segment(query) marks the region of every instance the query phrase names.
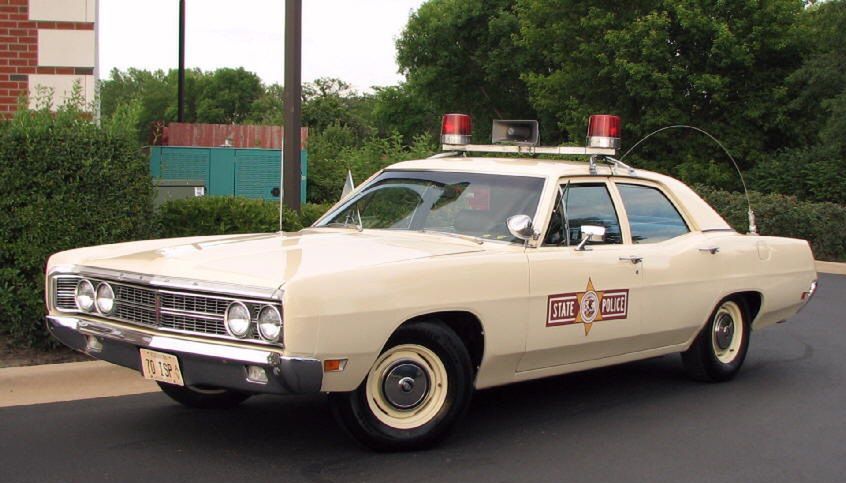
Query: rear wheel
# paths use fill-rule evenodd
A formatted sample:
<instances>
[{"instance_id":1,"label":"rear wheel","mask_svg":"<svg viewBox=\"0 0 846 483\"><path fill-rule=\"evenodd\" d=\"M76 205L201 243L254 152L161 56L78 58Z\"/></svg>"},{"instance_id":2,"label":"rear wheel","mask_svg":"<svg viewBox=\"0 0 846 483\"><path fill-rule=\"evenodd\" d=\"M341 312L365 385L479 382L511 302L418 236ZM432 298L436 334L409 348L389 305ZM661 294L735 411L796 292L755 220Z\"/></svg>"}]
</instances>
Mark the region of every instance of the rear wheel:
<instances>
[{"instance_id":1,"label":"rear wheel","mask_svg":"<svg viewBox=\"0 0 846 483\"><path fill-rule=\"evenodd\" d=\"M238 405L250 397L250 394L224 389L180 386L159 382L157 382L162 391L172 399L187 407L203 409L226 409L234 407Z\"/></svg>"},{"instance_id":2,"label":"rear wheel","mask_svg":"<svg viewBox=\"0 0 846 483\"><path fill-rule=\"evenodd\" d=\"M720 302L712 314L708 322L689 349L682 354L683 363L688 374L695 379L705 381L717 382L730 380L738 373L745 359L748 350L750 325L747 307L743 299L735 297L729 297Z\"/></svg>"},{"instance_id":3,"label":"rear wheel","mask_svg":"<svg viewBox=\"0 0 846 483\"><path fill-rule=\"evenodd\" d=\"M446 436L454 424L467 409L473 390L473 370L469 354L458 336L451 329L437 322L422 322L397 329L361 384L354 392L330 394L330 403L334 416L350 435L362 444L377 450L390 451L420 449L432 446Z\"/></svg>"}]
</instances>

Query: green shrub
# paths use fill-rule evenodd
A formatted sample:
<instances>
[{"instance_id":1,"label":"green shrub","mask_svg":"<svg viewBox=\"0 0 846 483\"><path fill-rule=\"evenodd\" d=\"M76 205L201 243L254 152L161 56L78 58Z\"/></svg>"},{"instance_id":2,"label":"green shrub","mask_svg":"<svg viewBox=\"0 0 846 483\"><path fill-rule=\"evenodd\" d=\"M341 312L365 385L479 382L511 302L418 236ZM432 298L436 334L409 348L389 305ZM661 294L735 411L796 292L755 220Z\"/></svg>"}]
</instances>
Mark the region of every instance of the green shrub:
<instances>
[{"instance_id":1,"label":"green shrub","mask_svg":"<svg viewBox=\"0 0 846 483\"><path fill-rule=\"evenodd\" d=\"M12 120L0 124L0 268L0 332L10 337L13 342L34 345L46 345L47 338L42 323L44 312L44 265L50 254L67 249L149 237L151 233L152 203L152 186L148 171L148 162L137 146L131 120L134 114L130 108L116 114L112 122L98 127L71 102L57 112L20 110Z\"/></svg>"},{"instance_id":2,"label":"green shrub","mask_svg":"<svg viewBox=\"0 0 846 483\"><path fill-rule=\"evenodd\" d=\"M311 136L309 140L309 158L308 193L309 201L316 203L334 203L340 198L348 170L350 170L356 183L360 183L385 166L404 160L425 158L435 152L435 147L431 143L428 135L419 135L411 146L405 146L400 135L395 133L385 138L373 137L366 140L359 146L350 144L354 139L348 129L336 126L328 128L321 133Z\"/></svg>"},{"instance_id":3,"label":"green shrub","mask_svg":"<svg viewBox=\"0 0 846 483\"><path fill-rule=\"evenodd\" d=\"M209 196L170 201L158 208L156 219L159 238L167 238L187 236L271 232L279 231L279 202L235 197L227 197ZM286 208L283 211L282 230L287 231L299 231L302 227L298 215L293 211Z\"/></svg>"},{"instance_id":4,"label":"green shrub","mask_svg":"<svg viewBox=\"0 0 846 483\"><path fill-rule=\"evenodd\" d=\"M159 238L207 235L272 232L279 231L279 202L233 197L221 197L209 196L170 201L161 206L156 212L156 224ZM305 204L300 215L284 207L282 227L283 231L296 231L310 225L328 209L330 205Z\"/></svg>"},{"instance_id":5,"label":"green shrub","mask_svg":"<svg viewBox=\"0 0 846 483\"><path fill-rule=\"evenodd\" d=\"M799 201L796 197L777 194L766 194L750 191L750 200L755 214L759 233L763 235L783 236L804 239L810 242L814 251L815 258L821 260L846 261L846 206L833 203ZM742 193L732 193L698 185L695 190L705 199L739 232L746 232L748 228L747 207L746 200Z\"/></svg>"},{"instance_id":6,"label":"green shrub","mask_svg":"<svg viewBox=\"0 0 846 483\"><path fill-rule=\"evenodd\" d=\"M309 203L302 206L300 217L300 221L303 227L308 227L310 226L333 206L333 203L319 204L313 204Z\"/></svg>"},{"instance_id":7,"label":"green shrub","mask_svg":"<svg viewBox=\"0 0 846 483\"><path fill-rule=\"evenodd\" d=\"M782 151L758 163L749 173L751 187L757 191L794 195L803 200L814 201L827 201L846 205L846 177L841 175L846 167L846 158L833 145L828 146L821 145Z\"/></svg>"}]
</instances>

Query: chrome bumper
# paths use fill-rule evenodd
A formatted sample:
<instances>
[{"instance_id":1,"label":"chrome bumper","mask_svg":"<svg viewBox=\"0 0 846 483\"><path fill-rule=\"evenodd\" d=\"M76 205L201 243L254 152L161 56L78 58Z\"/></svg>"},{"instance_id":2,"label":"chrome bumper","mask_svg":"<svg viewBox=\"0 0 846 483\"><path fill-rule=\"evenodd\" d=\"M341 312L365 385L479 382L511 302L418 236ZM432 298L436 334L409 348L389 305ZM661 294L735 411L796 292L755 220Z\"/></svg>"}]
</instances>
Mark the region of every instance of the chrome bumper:
<instances>
[{"instance_id":1,"label":"chrome bumper","mask_svg":"<svg viewBox=\"0 0 846 483\"><path fill-rule=\"evenodd\" d=\"M316 359L288 357L269 349L243 347L159 334L78 316L46 316L46 325L51 334L67 346L96 358L141 371L141 363L138 349L142 347L171 354L178 357L185 384L191 386L211 386L255 393L290 394L316 393L321 390L323 372L321 361ZM247 378L247 366L263 367L268 377L268 382L255 382Z\"/></svg>"}]
</instances>

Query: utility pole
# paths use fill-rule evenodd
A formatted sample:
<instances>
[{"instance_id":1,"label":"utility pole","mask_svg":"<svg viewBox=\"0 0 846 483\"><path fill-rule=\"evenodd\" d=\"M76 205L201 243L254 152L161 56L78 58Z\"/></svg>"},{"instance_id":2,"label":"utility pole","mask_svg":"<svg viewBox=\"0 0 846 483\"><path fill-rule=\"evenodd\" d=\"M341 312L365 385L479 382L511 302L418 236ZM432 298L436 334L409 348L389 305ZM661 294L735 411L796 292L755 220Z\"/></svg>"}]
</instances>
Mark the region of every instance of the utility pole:
<instances>
[{"instance_id":1,"label":"utility pole","mask_svg":"<svg viewBox=\"0 0 846 483\"><path fill-rule=\"evenodd\" d=\"M179 0L179 50L178 83L178 114L177 119L179 123L184 122L185 76L185 17L186 7L185 0Z\"/></svg>"},{"instance_id":2,"label":"utility pole","mask_svg":"<svg viewBox=\"0 0 846 483\"><path fill-rule=\"evenodd\" d=\"M301 168L300 154L301 148L301 63L302 31L302 0L286 0L285 27L284 94L284 131L282 169L282 203L280 203L280 231L282 220L281 212L283 204L291 209L299 212L301 208L300 203Z\"/></svg>"}]
</instances>

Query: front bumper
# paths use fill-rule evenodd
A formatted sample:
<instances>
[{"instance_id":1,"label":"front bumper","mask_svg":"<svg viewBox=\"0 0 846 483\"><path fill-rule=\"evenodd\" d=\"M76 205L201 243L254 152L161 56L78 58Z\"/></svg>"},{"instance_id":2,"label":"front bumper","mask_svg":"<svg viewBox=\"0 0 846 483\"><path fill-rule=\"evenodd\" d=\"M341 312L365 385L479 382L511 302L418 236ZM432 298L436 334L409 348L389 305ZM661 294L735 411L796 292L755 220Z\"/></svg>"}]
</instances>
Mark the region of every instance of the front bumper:
<instances>
[{"instance_id":1,"label":"front bumper","mask_svg":"<svg viewBox=\"0 0 846 483\"><path fill-rule=\"evenodd\" d=\"M253 393L290 394L303 394L320 392L323 374L322 361L315 359L282 356L280 352L268 349L247 347L156 333L109 322L78 316L46 316L46 325L51 334L68 347L100 359L141 372L140 348L146 348L178 356L185 386L205 386L223 388ZM267 375L267 382L255 382L247 378L247 366L258 366L264 368Z\"/></svg>"}]
</instances>

